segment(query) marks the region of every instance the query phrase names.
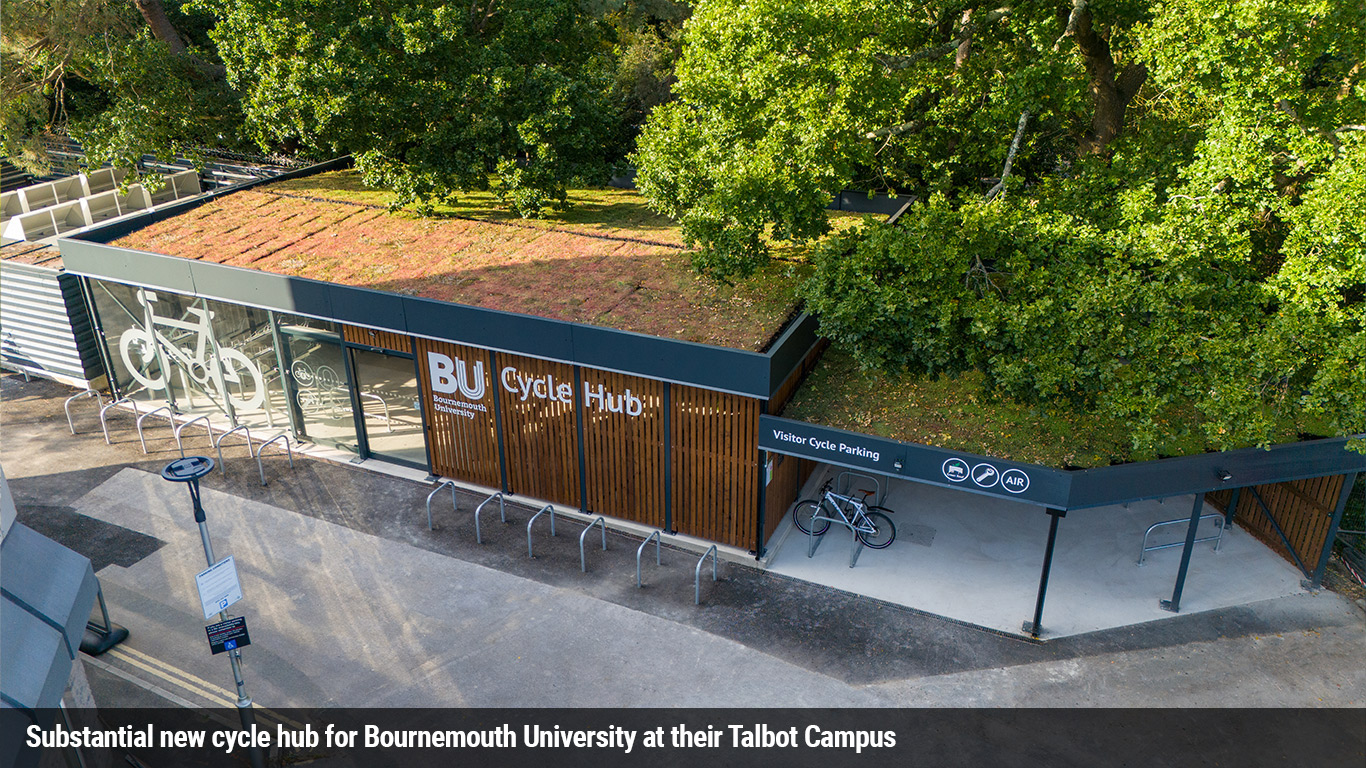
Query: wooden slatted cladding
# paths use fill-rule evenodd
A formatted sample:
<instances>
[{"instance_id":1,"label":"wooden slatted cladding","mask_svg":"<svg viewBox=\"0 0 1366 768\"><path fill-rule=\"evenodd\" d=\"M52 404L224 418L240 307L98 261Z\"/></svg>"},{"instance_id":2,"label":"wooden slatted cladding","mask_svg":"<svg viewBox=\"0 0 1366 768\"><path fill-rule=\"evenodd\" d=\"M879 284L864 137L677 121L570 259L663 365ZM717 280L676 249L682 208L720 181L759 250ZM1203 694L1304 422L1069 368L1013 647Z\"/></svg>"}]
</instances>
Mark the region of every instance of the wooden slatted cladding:
<instances>
[{"instance_id":1,"label":"wooden slatted cladding","mask_svg":"<svg viewBox=\"0 0 1366 768\"><path fill-rule=\"evenodd\" d=\"M409 354L413 352L412 338L406 335L398 333L374 330L361 327L342 324L342 338L348 342Z\"/></svg>"},{"instance_id":2,"label":"wooden slatted cladding","mask_svg":"<svg viewBox=\"0 0 1366 768\"><path fill-rule=\"evenodd\" d=\"M501 415L509 492L576 507L580 506L578 445L573 366L508 354L497 354Z\"/></svg>"},{"instance_id":3,"label":"wooden slatted cladding","mask_svg":"<svg viewBox=\"0 0 1366 768\"><path fill-rule=\"evenodd\" d=\"M798 500L801 489L819 464L813 461L783 454L769 453L768 458L773 465L772 478L767 487L765 506L765 520L764 541L768 540L782 522L794 502Z\"/></svg>"},{"instance_id":4,"label":"wooden slatted cladding","mask_svg":"<svg viewBox=\"0 0 1366 768\"><path fill-rule=\"evenodd\" d=\"M1344 480L1343 476L1320 477L1254 487L1301 562L1310 570L1314 568L1323 550ZM1240 492L1235 516L1238 523L1287 559L1294 562L1255 495L1245 488ZM1209 493L1206 500L1225 512L1232 495L1232 490Z\"/></svg>"},{"instance_id":5,"label":"wooden slatted cladding","mask_svg":"<svg viewBox=\"0 0 1366 768\"><path fill-rule=\"evenodd\" d=\"M756 545L758 494L758 424L760 400L680 385L672 385L670 423L672 487L672 520L676 531L750 550Z\"/></svg>"},{"instance_id":6,"label":"wooden slatted cladding","mask_svg":"<svg viewBox=\"0 0 1366 768\"><path fill-rule=\"evenodd\" d=\"M421 373L421 386L427 418L427 439L432 461L431 471L436 474L497 488L501 480L493 395L494 380L492 363L488 352L476 348L417 338L416 353ZM443 357L437 358L440 364L450 361L465 371L467 384L476 392L433 392L432 352Z\"/></svg>"},{"instance_id":7,"label":"wooden slatted cladding","mask_svg":"<svg viewBox=\"0 0 1366 768\"><path fill-rule=\"evenodd\" d=\"M581 367L586 482L588 511L635 521L658 528L665 525L664 442L664 384L658 381Z\"/></svg>"}]
</instances>

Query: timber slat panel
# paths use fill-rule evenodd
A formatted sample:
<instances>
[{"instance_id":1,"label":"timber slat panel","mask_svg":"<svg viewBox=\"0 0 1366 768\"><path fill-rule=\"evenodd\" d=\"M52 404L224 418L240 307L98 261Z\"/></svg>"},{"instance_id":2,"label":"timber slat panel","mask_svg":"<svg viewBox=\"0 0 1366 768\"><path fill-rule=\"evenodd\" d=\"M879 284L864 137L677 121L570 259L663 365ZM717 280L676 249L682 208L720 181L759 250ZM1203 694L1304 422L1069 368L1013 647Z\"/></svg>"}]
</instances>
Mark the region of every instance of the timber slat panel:
<instances>
[{"instance_id":1,"label":"timber slat panel","mask_svg":"<svg viewBox=\"0 0 1366 768\"><path fill-rule=\"evenodd\" d=\"M427 419L427 437L432 459L432 471L436 474L491 487L498 487L501 481L492 392L494 384L489 352L475 348L418 338L416 342L416 353L421 373L420 383ZM483 397L476 401L457 393L448 394L434 393L431 388L432 375L429 367L428 352L434 352L463 361L468 368L471 384L475 383L475 371L481 372L484 385ZM466 401L481 408L462 408L451 403Z\"/></svg>"},{"instance_id":2,"label":"timber slat panel","mask_svg":"<svg viewBox=\"0 0 1366 768\"><path fill-rule=\"evenodd\" d=\"M361 327L342 324L342 338L348 342L410 354L413 350L413 341L411 337L398 333L374 330Z\"/></svg>"},{"instance_id":3,"label":"timber slat panel","mask_svg":"<svg viewBox=\"0 0 1366 768\"><path fill-rule=\"evenodd\" d=\"M1343 476L1321 477L1259 486L1255 488L1301 562L1313 569L1321 555L1344 480ZM1294 561L1267 515L1249 490L1245 489L1240 495L1235 515L1239 525L1255 535L1288 560ZM1206 497L1219 509L1226 510L1233 491L1213 492Z\"/></svg>"},{"instance_id":4,"label":"timber slat panel","mask_svg":"<svg viewBox=\"0 0 1366 768\"><path fill-rule=\"evenodd\" d=\"M574 392L574 370L570 365L508 354L498 355L501 415L509 492L575 507L580 505L577 426L574 405L577 396ZM566 384L568 393L567 401L559 398L565 391Z\"/></svg>"},{"instance_id":5,"label":"timber slat panel","mask_svg":"<svg viewBox=\"0 0 1366 768\"><path fill-rule=\"evenodd\" d=\"M673 384L671 399L671 428L674 526L677 531L749 550L754 547L757 533L758 472L757 440L759 401L755 399Z\"/></svg>"},{"instance_id":6,"label":"timber slat panel","mask_svg":"<svg viewBox=\"0 0 1366 768\"><path fill-rule=\"evenodd\" d=\"M587 474L587 505L592 512L630 520L660 528L664 525L663 440L663 382L581 367L585 455ZM600 386L603 397L602 402L596 398ZM641 412L632 415L637 403Z\"/></svg>"}]
</instances>

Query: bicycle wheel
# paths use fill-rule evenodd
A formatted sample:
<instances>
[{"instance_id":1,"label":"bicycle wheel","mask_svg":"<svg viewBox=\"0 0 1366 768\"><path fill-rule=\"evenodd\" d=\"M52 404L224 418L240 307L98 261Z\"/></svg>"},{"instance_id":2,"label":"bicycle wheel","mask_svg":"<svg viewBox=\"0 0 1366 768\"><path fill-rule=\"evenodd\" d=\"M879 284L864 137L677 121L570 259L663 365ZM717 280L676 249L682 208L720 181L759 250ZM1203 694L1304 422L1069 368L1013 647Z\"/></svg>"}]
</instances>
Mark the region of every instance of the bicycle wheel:
<instances>
[{"instance_id":1,"label":"bicycle wheel","mask_svg":"<svg viewBox=\"0 0 1366 768\"><path fill-rule=\"evenodd\" d=\"M873 532L858 530L856 535L865 546L875 549L884 549L892 544L896 535L895 526L887 515L877 511L869 510L866 514L866 520L875 528Z\"/></svg>"},{"instance_id":2,"label":"bicycle wheel","mask_svg":"<svg viewBox=\"0 0 1366 768\"><path fill-rule=\"evenodd\" d=\"M792 512L793 521L797 528L804 534L818 536L824 534L830 525L830 521L826 519L813 519L821 508L817 500L804 500L797 503Z\"/></svg>"}]
</instances>

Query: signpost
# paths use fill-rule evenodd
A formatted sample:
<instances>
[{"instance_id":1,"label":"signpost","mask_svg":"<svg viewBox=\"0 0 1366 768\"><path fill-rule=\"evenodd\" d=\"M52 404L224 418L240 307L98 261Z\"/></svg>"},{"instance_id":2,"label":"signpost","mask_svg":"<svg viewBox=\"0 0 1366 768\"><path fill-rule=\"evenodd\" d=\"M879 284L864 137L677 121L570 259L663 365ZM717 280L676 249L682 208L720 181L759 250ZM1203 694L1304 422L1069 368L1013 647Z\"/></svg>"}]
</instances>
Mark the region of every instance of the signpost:
<instances>
[{"instance_id":1,"label":"signpost","mask_svg":"<svg viewBox=\"0 0 1366 768\"><path fill-rule=\"evenodd\" d=\"M214 469L214 461L208 457L192 456L170 462L162 471L162 477L173 482L186 483L191 495L194 518L198 526L208 568L195 577L205 618L209 619L217 611L220 622L206 628L212 651L216 637L221 638L223 651L228 652L238 696L237 706L242 729L254 733L257 728L251 699L247 696L241 670L241 646L249 644L244 618L229 619L225 609L242 598L234 560L230 557L220 562L215 560L207 526L206 517L200 498L199 480ZM252 768L264 768L265 760L260 747L252 743L246 749ZM240 621L240 637L235 633Z\"/></svg>"}]
</instances>

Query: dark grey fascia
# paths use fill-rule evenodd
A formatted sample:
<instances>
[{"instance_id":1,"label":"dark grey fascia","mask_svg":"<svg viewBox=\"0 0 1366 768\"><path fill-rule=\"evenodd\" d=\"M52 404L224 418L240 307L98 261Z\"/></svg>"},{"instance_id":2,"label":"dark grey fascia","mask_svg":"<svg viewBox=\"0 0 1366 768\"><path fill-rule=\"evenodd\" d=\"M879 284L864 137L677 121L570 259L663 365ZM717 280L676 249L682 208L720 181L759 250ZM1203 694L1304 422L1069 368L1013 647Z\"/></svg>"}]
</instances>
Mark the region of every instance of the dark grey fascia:
<instances>
[{"instance_id":1,"label":"dark grey fascia","mask_svg":"<svg viewBox=\"0 0 1366 768\"><path fill-rule=\"evenodd\" d=\"M1276 445L1266 449L1251 448L1080 470L1064 470L854 433L785 418L761 415L759 445L761 449L935 485L1067 510L1079 509L1317 477L1366 471L1366 455L1347 448L1350 438L1331 438ZM1011 469L1028 477L1028 489L1017 493L1006 491L1000 484ZM976 484L973 471L983 465L996 469L996 482L986 489ZM964 480L949 482L948 461L957 458L968 465L969 474ZM877 460L838 450L840 444L877 451ZM811 438L836 444L835 450L811 447Z\"/></svg>"},{"instance_id":2,"label":"dark grey fascia","mask_svg":"<svg viewBox=\"0 0 1366 768\"><path fill-rule=\"evenodd\" d=\"M765 450L958 490L1055 508L1066 508L1070 493L1071 475L1063 470L856 433L763 414L760 418L759 448ZM1008 491L1001 484L1003 478L1014 479L1021 476L1025 478L1020 491ZM951 468L960 466L966 471L960 476Z\"/></svg>"}]
</instances>

